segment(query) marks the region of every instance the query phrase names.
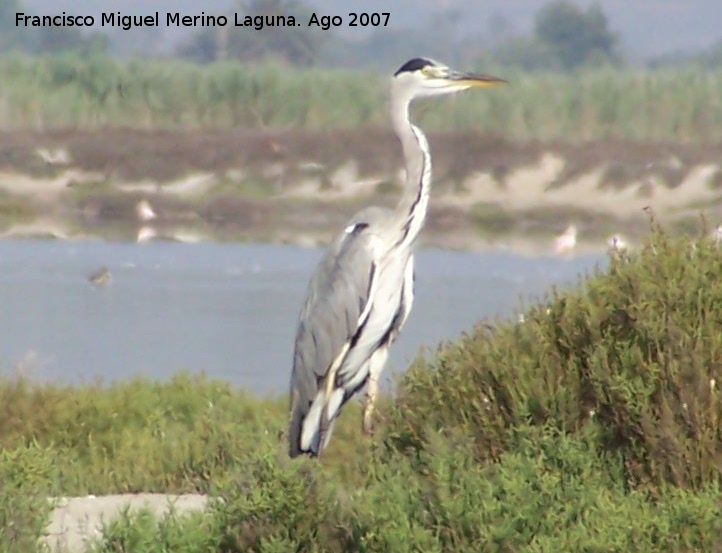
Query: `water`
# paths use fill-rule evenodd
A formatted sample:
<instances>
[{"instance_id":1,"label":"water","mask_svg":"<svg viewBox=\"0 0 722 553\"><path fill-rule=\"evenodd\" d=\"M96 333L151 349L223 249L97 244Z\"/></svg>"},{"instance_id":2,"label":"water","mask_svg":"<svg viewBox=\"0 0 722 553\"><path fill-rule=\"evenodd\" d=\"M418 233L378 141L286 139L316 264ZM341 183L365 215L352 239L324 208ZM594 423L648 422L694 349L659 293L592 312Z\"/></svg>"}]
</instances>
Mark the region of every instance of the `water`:
<instances>
[{"instance_id":1,"label":"water","mask_svg":"<svg viewBox=\"0 0 722 553\"><path fill-rule=\"evenodd\" d=\"M70 383L127 379L139 374L163 380L181 369L208 374L262 394L286 393L296 321L310 275L321 254L321 250L276 245L148 243L143 245L101 242L23 241L0 241L0 371L21 370L37 380ZM417 354L421 346L435 347L441 340L457 336L483 317L513 317L523 298L538 297L553 284L574 283L579 273L605 262L601 256L582 256L569 260L550 258L525 258L507 252L468 253L425 248L418 252L415 307L399 340L392 349L389 373L402 370ZM86 277L104 264L112 273L112 283L106 287L94 287Z\"/></svg>"}]
</instances>

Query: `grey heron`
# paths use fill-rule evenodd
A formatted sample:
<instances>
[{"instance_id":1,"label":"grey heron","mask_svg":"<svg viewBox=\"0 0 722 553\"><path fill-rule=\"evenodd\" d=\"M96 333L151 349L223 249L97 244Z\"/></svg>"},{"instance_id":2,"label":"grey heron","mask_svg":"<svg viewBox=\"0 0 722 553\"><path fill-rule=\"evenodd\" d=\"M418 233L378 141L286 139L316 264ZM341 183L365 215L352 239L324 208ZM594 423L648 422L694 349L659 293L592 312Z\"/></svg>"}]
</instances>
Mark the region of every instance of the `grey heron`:
<instances>
[{"instance_id":1,"label":"grey heron","mask_svg":"<svg viewBox=\"0 0 722 553\"><path fill-rule=\"evenodd\" d=\"M414 58L402 65L394 74L391 85L391 115L393 127L402 145L406 171L404 191L396 209L369 207L357 213L331 243L311 279L305 302L300 313L296 337L290 390L289 453L293 457L303 454L318 456L328 443L336 419L343 405L366 385L367 391L362 420L363 431L370 434L379 378L387 359L389 347L403 326L411 310L414 296L414 246L425 221L431 185L431 159L425 134L409 120L409 106L415 98L445 95L470 88L499 85L507 81L488 75L457 72L440 63L425 58Z\"/></svg>"}]
</instances>

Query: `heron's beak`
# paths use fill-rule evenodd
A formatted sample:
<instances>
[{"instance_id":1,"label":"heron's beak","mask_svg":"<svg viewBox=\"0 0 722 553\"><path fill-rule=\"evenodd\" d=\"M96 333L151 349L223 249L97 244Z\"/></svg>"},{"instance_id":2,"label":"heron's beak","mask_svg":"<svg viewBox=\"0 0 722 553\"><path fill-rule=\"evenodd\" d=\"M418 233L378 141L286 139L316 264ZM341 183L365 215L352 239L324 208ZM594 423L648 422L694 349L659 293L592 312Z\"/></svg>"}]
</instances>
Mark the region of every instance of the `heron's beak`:
<instances>
[{"instance_id":1,"label":"heron's beak","mask_svg":"<svg viewBox=\"0 0 722 553\"><path fill-rule=\"evenodd\" d=\"M509 82L499 77L483 74L458 72L454 71L450 71L446 76L446 78L455 84L472 87L492 87L506 84Z\"/></svg>"}]
</instances>

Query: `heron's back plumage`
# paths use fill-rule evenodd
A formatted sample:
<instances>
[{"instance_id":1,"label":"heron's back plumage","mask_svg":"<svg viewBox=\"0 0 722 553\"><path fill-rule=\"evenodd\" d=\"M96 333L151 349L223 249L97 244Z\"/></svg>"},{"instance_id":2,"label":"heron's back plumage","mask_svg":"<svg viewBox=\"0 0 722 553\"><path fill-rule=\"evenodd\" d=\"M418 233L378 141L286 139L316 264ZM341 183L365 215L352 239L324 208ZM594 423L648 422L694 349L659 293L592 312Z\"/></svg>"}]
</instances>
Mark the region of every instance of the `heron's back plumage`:
<instances>
[{"instance_id":1,"label":"heron's back plumage","mask_svg":"<svg viewBox=\"0 0 722 553\"><path fill-rule=\"evenodd\" d=\"M328 369L347 343L352 341L359 325L359 319L367 305L370 288L375 271L374 244L376 237L370 225L375 225L382 212L368 209L358 214L344 231L337 236L327 250L309 284L306 300L300 313L294 351L294 358L291 382L291 417L289 429L290 453L296 455L302 452L300 441L304 422L319 391L325 386Z\"/></svg>"}]
</instances>

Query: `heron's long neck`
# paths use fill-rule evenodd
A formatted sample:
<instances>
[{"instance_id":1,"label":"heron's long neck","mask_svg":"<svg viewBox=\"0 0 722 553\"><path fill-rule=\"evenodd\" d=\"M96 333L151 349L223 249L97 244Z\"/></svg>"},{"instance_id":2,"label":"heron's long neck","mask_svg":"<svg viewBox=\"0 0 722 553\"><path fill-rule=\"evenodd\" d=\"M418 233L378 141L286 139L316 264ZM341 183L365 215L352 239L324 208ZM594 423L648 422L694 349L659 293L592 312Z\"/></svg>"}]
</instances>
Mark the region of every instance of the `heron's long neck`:
<instances>
[{"instance_id":1,"label":"heron's long neck","mask_svg":"<svg viewBox=\"0 0 722 553\"><path fill-rule=\"evenodd\" d=\"M409 101L396 102L392 97L392 117L394 129L401 142L406 166L406 179L403 194L396 208L394 220L396 229L400 234L396 244L402 247L409 247L414 243L425 222L431 185L431 160L428 143L424 133L409 121Z\"/></svg>"}]
</instances>

